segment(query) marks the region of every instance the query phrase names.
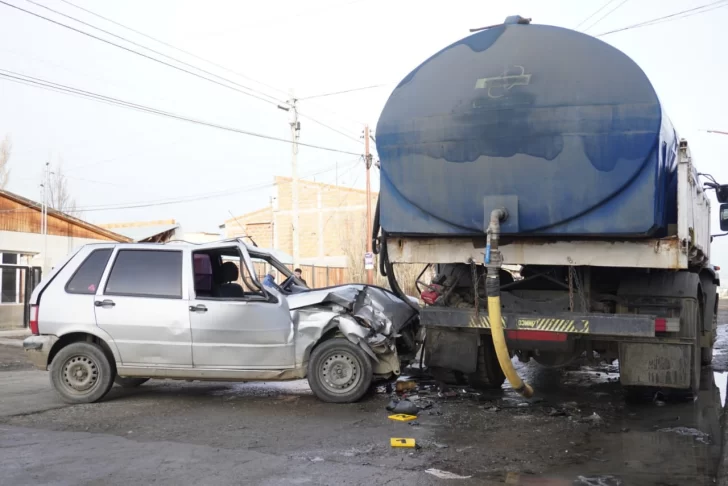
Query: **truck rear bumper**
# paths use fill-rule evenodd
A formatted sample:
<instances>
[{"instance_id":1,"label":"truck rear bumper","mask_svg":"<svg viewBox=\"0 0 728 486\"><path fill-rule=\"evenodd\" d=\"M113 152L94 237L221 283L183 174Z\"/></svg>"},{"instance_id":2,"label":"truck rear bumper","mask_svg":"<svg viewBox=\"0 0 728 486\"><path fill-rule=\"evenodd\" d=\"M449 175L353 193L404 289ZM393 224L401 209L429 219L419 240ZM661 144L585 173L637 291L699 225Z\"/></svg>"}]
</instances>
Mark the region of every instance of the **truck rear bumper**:
<instances>
[{"instance_id":1,"label":"truck rear bumper","mask_svg":"<svg viewBox=\"0 0 728 486\"><path fill-rule=\"evenodd\" d=\"M656 337L656 331L664 331L675 332L679 330L679 318L658 319L653 315L613 314L586 314L565 313L549 315L535 315L504 314L502 322L505 330L517 339L525 331L564 334L586 338L611 337ZM429 307L421 310L420 318L423 326L433 328L490 329L490 320L485 310L481 310L477 316L473 309L465 309Z\"/></svg>"},{"instance_id":2,"label":"truck rear bumper","mask_svg":"<svg viewBox=\"0 0 728 486\"><path fill-rule=\"evenodd\" d=\"M49 354L53 346L59 339L57 336L49 335L34 336L27 337L23 342L23 347L28 357L35 367L41 370L47 370Z\"/></svg>"}]
</instances>

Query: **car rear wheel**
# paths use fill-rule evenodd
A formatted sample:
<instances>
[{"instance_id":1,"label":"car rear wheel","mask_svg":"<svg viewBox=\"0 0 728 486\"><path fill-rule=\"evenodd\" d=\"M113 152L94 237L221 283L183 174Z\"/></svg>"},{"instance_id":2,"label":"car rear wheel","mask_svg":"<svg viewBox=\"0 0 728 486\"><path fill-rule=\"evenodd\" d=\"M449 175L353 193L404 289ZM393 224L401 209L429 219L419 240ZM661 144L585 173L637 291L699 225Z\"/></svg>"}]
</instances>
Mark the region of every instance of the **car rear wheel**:
<instances>
[{"instance_id":1,"label":"car rear wheel","mask_svg":"<svg viewBox=\"0 0 728 486\"><path fill-rule=\"evenodd\" d=\"M140 386L150 380L147 378L123 377L117 375L114 379L114 383L124 388L135 388Z\"/></svg>"},{"instance_id":2,"label":"car rear wheel","mask_svg":"<svg viewBox=\"0 0 728 486\"><path fill-rule=\"evenodd\" d=\"M113 384L114 368L100 346L87 342L76 342L70 344L59 351L52 361L50 369L50 380L56 391L65 402L73 404L92 403L101 399L106 395Z\"/></svg>"},{"instance_id":3,"label":"car rear wheel","mask_svg":"<svg viewBox=\"0 0 728 486\"><path fill-rule=\"evenodd\" d=\"M320 400L331 403L348 403L357 401L366 393L371 384L373 375L371 360L360 347L343 338L337 338L325 341L317 346L312 352L309 364L308 375L309 384L313 392Z\"/></svg>"}]
</instances>

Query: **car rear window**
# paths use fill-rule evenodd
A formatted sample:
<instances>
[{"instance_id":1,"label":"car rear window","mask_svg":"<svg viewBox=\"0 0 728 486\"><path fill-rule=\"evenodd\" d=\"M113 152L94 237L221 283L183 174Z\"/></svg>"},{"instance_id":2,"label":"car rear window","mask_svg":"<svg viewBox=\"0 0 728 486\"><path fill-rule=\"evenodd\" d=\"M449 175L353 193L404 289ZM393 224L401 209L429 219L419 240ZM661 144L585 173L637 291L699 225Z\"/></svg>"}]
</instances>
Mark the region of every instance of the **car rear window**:
<instances>
[{"instance_id":1,"label":"car rear window","mask_svg":"<svg viewBox=\"0 0 728 486\"><path fill-rule=\"evenodd\" d=\"M95 294L102 276L112 252L112 249L101 249L92 251L89 255L82 263L68 282L66 286L66 291L70 293L79 294Z\"/></svg>"},{"instance_id":2,"label":"car rear window","mask_svg":"<svg viewBox=\"0 0 728 486\"><path fill-rule=\"evenodd\" d=\"M182 298L182 253L178 251L146 250L120 250L118 254L112 268L105 290L105 294L149 297Z\"/></svg>"}]
</instances>

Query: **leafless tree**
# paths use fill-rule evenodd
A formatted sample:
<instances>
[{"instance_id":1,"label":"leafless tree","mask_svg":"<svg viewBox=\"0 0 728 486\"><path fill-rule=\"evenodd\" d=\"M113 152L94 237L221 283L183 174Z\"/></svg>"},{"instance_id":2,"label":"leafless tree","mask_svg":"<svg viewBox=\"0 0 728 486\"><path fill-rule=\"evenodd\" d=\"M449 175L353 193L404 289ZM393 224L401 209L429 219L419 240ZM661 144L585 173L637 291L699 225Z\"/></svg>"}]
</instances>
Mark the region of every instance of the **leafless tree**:
<instances>
[{"instance_id":1,"label":"leafless tree","mask_svg":"<svg viewBox=\"0 0 728 486\"><path fill-rule=\"evenodd\" d=\"M366 283L366 272L364 262L367 240L370 236L370 232L366 225L366 218L360 213L345 213L337 223L342 252L347 257L348 263L346 281L353 283ZM423 269L425 265L409 264L394 264L394 272L398 282L403 291L409 295L415 296L419 294L415 285L416 278ZM388 280L378 272L378 266L375 258L374 284L385 288L389 288ZM432 274L428 273L422 278L428 283Z\"/></svg>"},{"instance_id":2,"label":"leafless tree","mask_svg":"<svg viewBox=\"0 0 728 486\"><path fill-rule=\"evenodd\" d=\"M50 181L48 189L48 204L52 208L70 215L75 215L76 211L76 206L75 199L71 196L67 181L62 168L62 161L60 161L56 167L52 169L50 176Z\"/></svg>"},{"instance_id":3,"label":"leafless tree","mask_svg":"<svg viewBox=\"0 0 728 486\"><path fill-rule=\"evenodd\" d=\"M5 189L9 181L10 172L9 165L9 160L11 155L12 147L12 143L10 137L6 136L0 143L0 189Z\"/></svg>"}]
</instances>

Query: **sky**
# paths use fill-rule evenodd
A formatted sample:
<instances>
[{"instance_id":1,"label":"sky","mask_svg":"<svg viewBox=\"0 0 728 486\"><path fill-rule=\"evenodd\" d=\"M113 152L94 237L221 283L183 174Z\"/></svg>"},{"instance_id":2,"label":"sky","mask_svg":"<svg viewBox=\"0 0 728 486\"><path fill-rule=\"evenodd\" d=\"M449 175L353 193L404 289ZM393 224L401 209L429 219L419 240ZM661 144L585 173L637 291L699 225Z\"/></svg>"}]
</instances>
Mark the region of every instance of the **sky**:
<instances>
[{"instance_id":1,"label":"sky","mask_svg":"<svg viewBox=\"0 0 728 486\"><path fill-rule=\"evenodd\" d=\"M200 57L195 58L57 0L1 0L157 58L161 56L38 6L42 5L233 81L236 88L267 100L257 99L62 27L0 3L0 68L207 122L285 140L290 138L289 113L276 108L293 94L300 100L300 142L334 150L301 146L297 158L300 177L363 188L365 179L361 134L366 123L374 130L381 110L395 85L410 71L435 52L469 34L468 29L502 22L509 15L519 14L538 23L574 28L595 35L707 4L714 0L614 0L587 21L608 0L516 0L511 2L403 0L270 0L263 2L224 0L68 0L77 5ZM228 218L268 205L274 175L291 175L291 144L140 112L0 79L0 137L10 134L13 144L9 190L37 201L43 164L60 165L83 218L95 223L175 218L188 231L214 231ZM698 169L728 183L728 136L706 133L708 129L728 131L728 98L721 89L728 70L728 58L720 47L728 45L728 2L720 2L709 12L599 37L632 57L646 71L679 134L688 140ZM715 239L713 261L728 268L728 240ZM318 95L370 86L378 87L322 97ZM713 203L713 226L717 234L717 204ZM376 169L372 174L374 188L379 187Z\"/></svg>"}]
</instances>

